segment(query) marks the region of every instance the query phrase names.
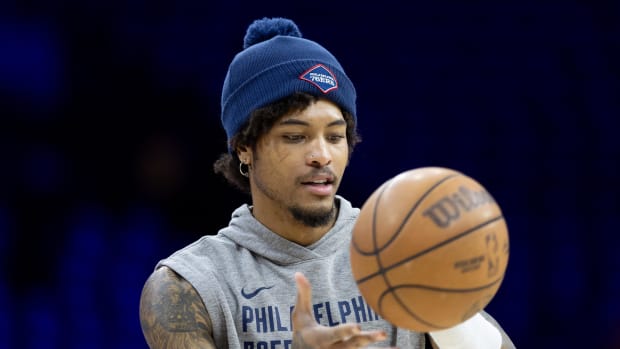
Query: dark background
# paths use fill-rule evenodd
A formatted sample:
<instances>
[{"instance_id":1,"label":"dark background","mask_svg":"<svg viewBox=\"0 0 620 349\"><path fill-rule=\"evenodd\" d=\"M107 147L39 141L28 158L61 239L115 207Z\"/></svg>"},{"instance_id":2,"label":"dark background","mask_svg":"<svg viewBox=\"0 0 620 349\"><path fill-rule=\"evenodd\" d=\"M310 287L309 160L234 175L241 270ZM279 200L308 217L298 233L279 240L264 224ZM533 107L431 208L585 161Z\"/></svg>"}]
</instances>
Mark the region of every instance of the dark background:
<instances>
[{"instance_id":1,"label":"dark background","mask_svg":"<svg viewBox=\"0 0 620 349\"><path fill-rule=\"evenodd\" d=\"M138 321L138 303L142 285L159 259L228 223L231 211L247 199L212 173L212 162L226 149L225 134L219 123L219 95L228 64L241 47L246 28L255 18L281 16L295 20L305 37L319 42L337 56L357 88L359 124L364 141L357 147L340 192L359 207L376 187L401 171L422 166L442 166L456 168L480 181L501 205L511 233L511 258L503 285L487 309L499 320L519 348L620 348L619 146L617 121L620 113L620 7L616 1L500 2L463 1L454 3L381 1L368 4L355 2L171 1L40 1L0 2L0 348L146 348Z\"/></svg>"}]
</instances>

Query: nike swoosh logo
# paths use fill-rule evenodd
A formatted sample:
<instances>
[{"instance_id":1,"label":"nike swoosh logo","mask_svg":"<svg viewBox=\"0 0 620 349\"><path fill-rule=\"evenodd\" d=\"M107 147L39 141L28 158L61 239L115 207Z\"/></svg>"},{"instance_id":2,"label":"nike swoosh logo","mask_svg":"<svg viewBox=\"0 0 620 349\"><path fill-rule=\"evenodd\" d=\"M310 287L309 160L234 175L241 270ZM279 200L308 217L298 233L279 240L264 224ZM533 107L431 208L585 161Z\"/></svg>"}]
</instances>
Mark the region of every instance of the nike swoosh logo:
<instances>
[{"instance_id":1,"label":"nike swoosh logo","mask_svg":"<svg viewBox=\"0 0 620 349\"><path fill-rule=\"evenodd\" d=\"M258 295L261 291L273 288L275 286L271 286L267 287L260 287L252 292L246 293L244 289L245 288L242 288L241 293L244 298L249 300L250 299L251 299Z\"/></svg>"}]
</instances>

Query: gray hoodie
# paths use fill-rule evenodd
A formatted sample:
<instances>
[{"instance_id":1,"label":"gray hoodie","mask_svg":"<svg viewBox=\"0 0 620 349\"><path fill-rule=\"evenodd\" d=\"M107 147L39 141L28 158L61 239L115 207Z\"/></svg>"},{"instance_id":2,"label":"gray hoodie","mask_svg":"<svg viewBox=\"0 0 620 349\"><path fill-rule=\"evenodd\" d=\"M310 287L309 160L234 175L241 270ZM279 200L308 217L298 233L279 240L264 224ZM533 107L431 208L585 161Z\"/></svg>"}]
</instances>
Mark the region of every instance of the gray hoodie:
<instances>
[{"instance_id":1,"label":"gray hoodie","mask_svg":"<svg viewBox=\"0 0 620 349\"><path fill-rule=\"evenodd\" d=\"M359 291L351 273L349 261L349 246L352 229L360 210L343 198L337 195L336 201L339 206L338 218L332 229L318 241L308 246L302 246L287 240L269 230L254 218L248 205L242 205L234 211L228 227L223 228L215 236L204 236L158 263L157 268L164 265L170 267L190 283L200 295L211 318L215 343L218 348L269 349L285 349L291 347L292 333L291 313L296 300L295 271L303 272L312 285L312 301L316 319L321 325L330 326L353 322L360 323L363 329L384 329L388 335L388 339L380 345L388 346L392 327L366 304ZM403 348L424 348L425 339L422 334L398 329L398 347Z\"/></svg>"}]
</instances>

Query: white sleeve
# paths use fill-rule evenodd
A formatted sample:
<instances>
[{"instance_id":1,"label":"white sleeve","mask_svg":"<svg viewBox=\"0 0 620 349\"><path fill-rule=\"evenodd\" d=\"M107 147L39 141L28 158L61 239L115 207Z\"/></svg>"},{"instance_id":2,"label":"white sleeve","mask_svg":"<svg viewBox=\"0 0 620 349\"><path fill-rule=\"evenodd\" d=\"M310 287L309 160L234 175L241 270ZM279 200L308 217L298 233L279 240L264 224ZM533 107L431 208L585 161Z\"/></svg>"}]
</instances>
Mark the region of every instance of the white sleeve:
<instances>
[{"instance_id":1,"label":"white sleeve","mask_svg":"<svg viewBox=\"0 0 620 349\"><path fill-rule=\"evenodd\" d=\"M501 334L497 328L487 320L479 313L469 319L451 328L430 332L428 332L440 349L497 349L501 348L502 342L502 338Z\"/></svg>"}]
</instances>

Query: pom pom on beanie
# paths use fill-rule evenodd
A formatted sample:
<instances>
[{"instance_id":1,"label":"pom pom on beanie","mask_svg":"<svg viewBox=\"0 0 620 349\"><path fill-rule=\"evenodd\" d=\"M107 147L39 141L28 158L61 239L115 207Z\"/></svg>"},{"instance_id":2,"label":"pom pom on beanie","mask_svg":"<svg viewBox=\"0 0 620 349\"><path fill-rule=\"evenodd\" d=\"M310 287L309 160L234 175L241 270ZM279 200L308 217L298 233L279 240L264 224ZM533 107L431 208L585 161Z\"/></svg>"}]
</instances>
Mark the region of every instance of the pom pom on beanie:
<instances>
[{"instance_id":1,"label":"pom pom on beanie","mask_svg":"<svg viewBox=\"0 0 620 349\"><path fill-rule=\"evenodd\" d=\"M356 92L352 83L335 57L327 50L316 42L304 38L296 24L288 18L264 18L255 21L249 26L243 41L243 50L236 55L230 65L224 81L221 99L221 121L227 135L230 153L230 140L240 129L249 118L253 110L260 108L297 92L304 92L330 100L351 114L356 120Z\"/></svg>"},{"instance_id":2,"label":"pom pom on beanie","mask_svg":"<svg viewBox=\"0 0 620 349\"><path fill-rule=\"evenodd\" d=\"M281 18L274 18L270 19L266 18L264 19L254 21L247 30L246 35L244 38L243 48L245 49L257 43L268 40L277 35L280 35L296 37L302 37L302 35L296 24L292 20Z\"/></svg>"}]
</instances>

